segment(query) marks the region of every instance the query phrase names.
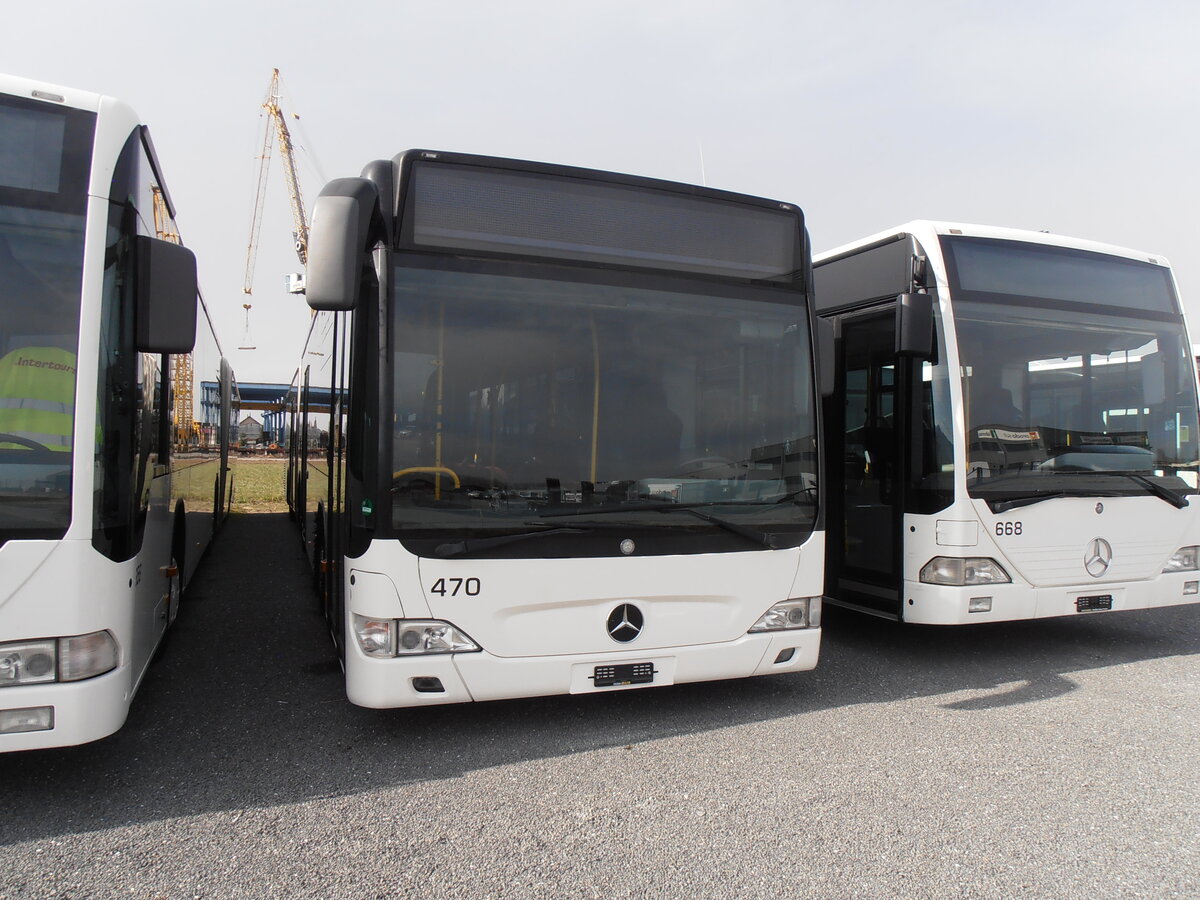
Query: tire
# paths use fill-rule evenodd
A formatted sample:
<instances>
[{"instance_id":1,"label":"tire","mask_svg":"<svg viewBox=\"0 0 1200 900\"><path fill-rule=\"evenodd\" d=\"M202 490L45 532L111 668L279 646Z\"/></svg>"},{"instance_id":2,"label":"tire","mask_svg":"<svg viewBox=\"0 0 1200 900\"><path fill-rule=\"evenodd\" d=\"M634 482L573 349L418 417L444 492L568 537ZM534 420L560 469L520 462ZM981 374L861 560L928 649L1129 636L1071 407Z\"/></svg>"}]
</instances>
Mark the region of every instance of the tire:
<instances>
[{"instance_id":1,"label":"tire","mask_svg":"<svg viewBox=\"0 0 1200 900\"><path fill-rule=\"evenodd\" d=\"M180 608L184 582L187 544L185 508L182 499L176 503L173 531L171 556L169 567L176 573L168 578L168 628L174 623Z\"/></svg>"}]
</instances>

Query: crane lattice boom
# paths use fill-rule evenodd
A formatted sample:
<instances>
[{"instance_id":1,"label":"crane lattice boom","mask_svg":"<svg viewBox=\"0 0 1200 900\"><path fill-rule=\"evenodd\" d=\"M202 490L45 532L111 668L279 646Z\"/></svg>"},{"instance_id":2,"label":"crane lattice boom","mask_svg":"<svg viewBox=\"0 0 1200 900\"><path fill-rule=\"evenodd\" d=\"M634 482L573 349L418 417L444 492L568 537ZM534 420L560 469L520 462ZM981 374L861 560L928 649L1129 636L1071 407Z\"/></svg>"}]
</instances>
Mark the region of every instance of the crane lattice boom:
<instances>
[{"instance_id":1,"label":"crane lattice boom","mask_svg":"<svg viewBox=\"0 0 1200 900\"><path fill-rule=\"evenodd\" d=\"M293 141L280 105L279 70L275 67L262 108L268 113L260 162L247 258L244 293L252 294L253 277L269 168L274 143L277 138L284 167L284 173L289 193L294 224L294 246L302 265L307 262L308 223L297 173Z\"/></svg>"}]
</instances>

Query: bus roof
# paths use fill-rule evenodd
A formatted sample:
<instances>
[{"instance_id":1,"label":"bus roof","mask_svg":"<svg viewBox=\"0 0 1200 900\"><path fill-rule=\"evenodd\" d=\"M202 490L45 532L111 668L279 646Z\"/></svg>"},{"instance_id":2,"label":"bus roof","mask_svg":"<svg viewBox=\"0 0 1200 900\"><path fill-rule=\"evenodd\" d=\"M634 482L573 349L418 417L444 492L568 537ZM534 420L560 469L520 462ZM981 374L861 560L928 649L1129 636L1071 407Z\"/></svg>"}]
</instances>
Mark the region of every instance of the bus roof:
<instances>
[{"instance_id":1,"label":"bus roof","mask_svg":"<svg viewBox=\"0 0 1200 900\"><path fill-rule=\"evenodd\" d=\"M94 112L98 112L102 102L106 99L103 95L50 83L0 73L0 93L45 101L52 103Z\"/></svg>"},{"instance_id":2,"label":"bus roof","mask_svg":"<svg viewBox=\"0 0 1200 900\"><path fill-rule=\"evenodd\" d=\"M813 255L814 266L861 248L910 234L922 241L931 242L944 235L959 235L1017 241L1070 248L1122 257L1169 267L1169 262L1160 255L1100 242L1046 232L996 226L927 220L915 220Z\"/></svg>"}]
</instances>

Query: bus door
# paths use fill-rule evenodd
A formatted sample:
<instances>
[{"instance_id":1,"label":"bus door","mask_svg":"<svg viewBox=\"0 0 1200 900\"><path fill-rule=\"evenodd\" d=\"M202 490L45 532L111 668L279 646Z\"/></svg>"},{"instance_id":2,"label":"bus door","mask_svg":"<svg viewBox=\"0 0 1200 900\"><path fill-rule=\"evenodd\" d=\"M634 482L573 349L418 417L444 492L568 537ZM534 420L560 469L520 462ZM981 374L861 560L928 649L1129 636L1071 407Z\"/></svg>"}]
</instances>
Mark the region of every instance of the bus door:
<instances>
[{"instance_id":1,"label":"bus door","mask_svg":"<svg viewBox=\"0 0 1200 900\"><path fill-rule=\"evenodd\" d=\"M896 306L894 302L864 310L835 316L838 363L834 394L829 408L827 465L831 466L829 482L833 495L827 520L827 595L845 604L892 617L900 617L902 489L904 435L908 429L907 404L897 400L908 392L901 383L901 371L913 365L896 355Z\"/></svg>"}]
</instances>

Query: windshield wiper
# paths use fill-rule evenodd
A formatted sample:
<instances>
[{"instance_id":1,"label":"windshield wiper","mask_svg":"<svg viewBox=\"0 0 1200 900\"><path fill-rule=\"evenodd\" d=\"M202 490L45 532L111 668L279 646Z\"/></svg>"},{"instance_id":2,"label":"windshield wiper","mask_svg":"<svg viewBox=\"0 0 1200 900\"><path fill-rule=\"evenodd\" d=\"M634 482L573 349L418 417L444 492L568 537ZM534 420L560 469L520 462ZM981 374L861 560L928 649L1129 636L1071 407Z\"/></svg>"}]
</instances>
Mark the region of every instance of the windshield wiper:
<instances>
[{"instance_id":1,"label":"windshield wiper","mask_svg":"<svg viewBox=\"0 0 1200 900\"><path fill-rule=\"evenodd\" d=\"M561 534L582 533L590 529L587 525L566 527L540 527L536 530L483 538L467 539L438 545L434 550L434 555L443 558L448 558L465 555L509 544L550 535ZM537 525L541 523L522 523L528 525Z\"/></svg>"},{"instance_id":2,"label":"windshield wiper","mask_svg":"<svg viewBox=\"0 0 1200 900\"><path fill-rule=\"evenodd\" d=\"M1083 476L1098 476L1127 478L1142 486L1155 496L1177 508L1181 509L1188 506L1189 502L1186 496L1153 481L1144 475L1134 472L1107 470L1072 471L1055 473L1060 475Z\"/></svg>"},{"instance_id":3,"label":"windshield wiper","mask_svg":"<svg viewBox=\"0 0 1200 900\"><path fill-rule=\"evenodd\" d=\"M1162 485L1155 482L1143 475L1135 473L1107 472L1103 474L1121 475L1130 479L1143 486L1156 496L1175 507L1182 509L1189 505L1188 499L1183 495Z\"/></svg>"},{"instance_id":4,"label":"windshield wiper","mask_svg":"<svg viewBox=\"0 0 1200 900\"><path fill-rule=\"evenodd\" d=\"M774 534L755 529L701 512L693 506L677 506L661 507L656 511L665 512L677 509L715 525L720 528L757 544L767 549L777 549L776 538Z\"/></svg>"},{"instance_id":5,"label":"windshield wiper","mask_svg":"<svg viewBox=\"0 0 1200 900\"><path fill-rule=\"evenodd\" d=\"M993 513L1004 512L1013 509L1032 505L1043 501L1071 496L1065 491L1053 491L1024 495L1003 500L986 500L987 504Z\"/></svg>"},{"instance_id":6,"label":"windshield wiper","mask_svg":"<svg viewBox=\"0 0 1200 900\"><path fill-rule=\"evenodd\" d=\"M1055 476L1096 476L1128 478L1143 487L1155 496L1175 507L1181 509L1188 506L1189 502L1186 496L1153 481L1140 473L1105 470L1089 470L1087 471L1056 471ZM1078 493L1071 493L1063 491L1056 491L1022 496L999 501L987 501L990 509L994 512L1001 512L1051 499L1069 496L1082 496Z\"/></svg>"},{"instance_id":7,"label":"windshield wiper","mask_svg":"<svg viewBox=\"0 0 1200 900\"><path fill-rule=\"evenodd\" d=\"M775 549L777 545L775 535L704 513L699 511L698 507L710 507L718 504L712 501L701 503L657 503L633 504L592 509L586 508L564 512L541 513L544 518L572 516L600 515L627 512L660 512L683 511L768 549ZM777 501L761 502L731 501L723 505L756 506L774 505Z\"/></svg>"}]
</instances>

